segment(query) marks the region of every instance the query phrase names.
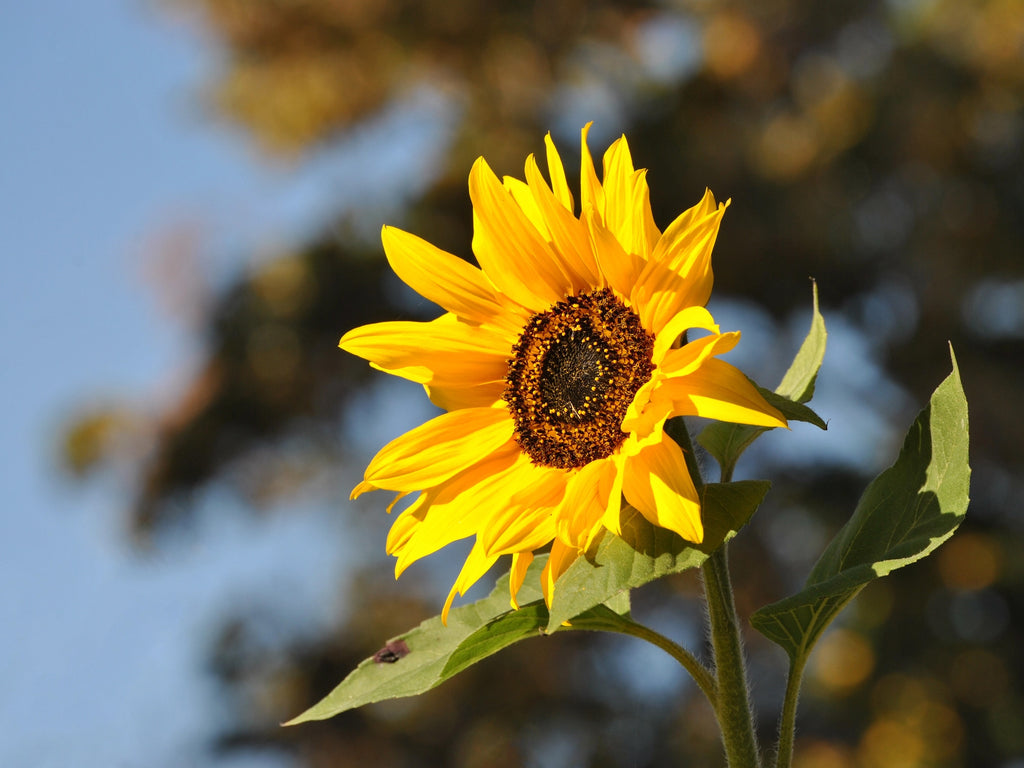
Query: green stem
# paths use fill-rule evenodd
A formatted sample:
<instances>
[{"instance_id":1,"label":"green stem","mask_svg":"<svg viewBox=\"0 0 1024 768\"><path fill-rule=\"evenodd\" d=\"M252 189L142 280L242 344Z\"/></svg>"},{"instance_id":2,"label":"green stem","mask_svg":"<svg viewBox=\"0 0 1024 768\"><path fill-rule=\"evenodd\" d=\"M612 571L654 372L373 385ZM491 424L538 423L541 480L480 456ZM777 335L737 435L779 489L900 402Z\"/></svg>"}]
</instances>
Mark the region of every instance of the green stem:
<instances>
[{"instance_id":1,"label":"green stem","mask_svg":"<svg viewBox=\"0 0 1024 768\"><path fill-rule=\"evenodd\" d=\"M713 709L717 710L718 697L714 678L710 671L699 662L694 655L681 646L646 626L632 622L614 625L613 631L643 639L667 652L683 667L688 671L707 698Z\"/></svg>"},{"instance_id":2,"label":"green stem","mask_svg":"<svg viewBox=\"0 0 1024 768\"><path fill-rule=\"evenodd\" d=\"M745 663L731 582L728 569L727 544L723 543L701 566L708 609L711 639L715 663L716 687L718 692L716 713L722 734L728 765L732 768L757 768L760 764L752 711L750 706ZM666 426L668 433L683 449L686 462L698 494L702 493L703 481L696 459L692 441L682 417L669 420ZM723 476L722 482L728 482L730 478Z\"/></svg>"},{"instance_id":3,"label":"green stem","mask_svg":"<svg viewBox=\"0 0 1024 768\"><path fill-rule=\"evenodd\" d=\"M729 768L756 768L760 765L752 711L749 700L745 664L732 589L728 571L727 545L723 544L701 566L705 587L719 695L717 713Z\"/></svg>"},{"instance_id":4,"label":"green stem","mask_svg":"<svg viewBox=\"0 0 1024 768\"><path fill-rule=\"evenodd\" d=\"M778 744L775 764L776 768L790 768L795 737L795 723L798 700L806 658L805 655L791 661L790 668L781 717L779 723Z\"/></svg>"}]
</instances>

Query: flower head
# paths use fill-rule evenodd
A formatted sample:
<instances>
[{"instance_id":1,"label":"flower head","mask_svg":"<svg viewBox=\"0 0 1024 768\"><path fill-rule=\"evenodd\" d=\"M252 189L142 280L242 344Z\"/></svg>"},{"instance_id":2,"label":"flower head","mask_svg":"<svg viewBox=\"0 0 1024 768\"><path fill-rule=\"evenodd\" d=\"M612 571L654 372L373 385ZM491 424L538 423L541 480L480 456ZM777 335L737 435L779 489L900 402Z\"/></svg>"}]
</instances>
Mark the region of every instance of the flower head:
<instances>
[{"instance_id":1,"label":"flower head","mask_svg":"<svg viewBox=\"0 0 1024 768\"><path fill-rule=\"evenodd\" d=\"M503 555L511 554L511 604L537 549L552 545L541 583L549 604L558 578L605 530L619 534L623 499L653 524L669 529L692 542L703 541L700 501L681 449L664 431L666 418L683 414L775 428L787 423L736 368L717 358L739 342L740 332L722 333L705 306L712 288L711 252L727 204L717 204L710 192L661 232L653 221L645 170L634 170L625 136L614 142L604 155L603 181L599 181L586 141L589 125L582 131L580 211L578 215L560 158L549 135L545 139L550 186L532 155L526 159L525 181L497 178L482 157L472 167L469 184L474 216L473 249L479 268L406 232L385 226L382 237L387 258L401 280L445 311L431 322L384 322L355 328L339 344L383 371L423 384L431 400L447 412L388 443L374 458L351 496L379 488L417 497L393 522L386 550L397 558L396 576L416 560L458 539L476 539L444 607L445 617L456 593L462 594ZM692 330L705 334L679 345Z\"/></svg>"}]
</instances>

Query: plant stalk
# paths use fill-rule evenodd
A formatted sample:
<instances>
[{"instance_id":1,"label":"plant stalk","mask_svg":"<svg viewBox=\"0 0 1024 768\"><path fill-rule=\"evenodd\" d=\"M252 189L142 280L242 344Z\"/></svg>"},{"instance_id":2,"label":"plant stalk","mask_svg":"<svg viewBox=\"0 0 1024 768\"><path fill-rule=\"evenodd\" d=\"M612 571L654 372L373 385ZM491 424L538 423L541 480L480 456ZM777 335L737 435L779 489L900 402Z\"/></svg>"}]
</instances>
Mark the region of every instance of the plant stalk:
<instances>
[{"instance_id":1,"label":"plant stalk","mask_svg":"<svg viewBox=\"0 0 1024 768\"><path fill-rule=\"evenodd\" d=\"M775 762L775 768L790 768L792 759L795 736L795 724L798 700L806 659L806 654L799 658L791 660L782 712L779 723L778 740Z\"/></svg>"},{"instance_id":2,"label":"plant stalk","mask_svg":"<svg viewBox=\"0 0 1024 768\"><path fill-rule=\"evenodd\" d=\"M732 588L728 571L727 544L724 544L701 565L704 581L719 696L717 714L729 768L756 768L760 765L758 748L754 728L754 721L749 699L746 670Z\"/></svg>"}]
</instances>

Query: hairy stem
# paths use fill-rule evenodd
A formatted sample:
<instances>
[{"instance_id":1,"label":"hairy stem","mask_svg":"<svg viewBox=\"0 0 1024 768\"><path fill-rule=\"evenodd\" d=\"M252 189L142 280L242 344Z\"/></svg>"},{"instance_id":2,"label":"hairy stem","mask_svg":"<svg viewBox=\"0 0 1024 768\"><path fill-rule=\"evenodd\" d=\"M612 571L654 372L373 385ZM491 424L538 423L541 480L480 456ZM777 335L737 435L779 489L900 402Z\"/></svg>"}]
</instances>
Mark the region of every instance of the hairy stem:
<instances>
[{"instance_id":1,"label":"hairy stem","mask_svg":"<svg viewBox=\"0 0 1024 768\"><path fill-rule=\"evenodd\" d=\"M748 692L745 661L741 644L739 627L728 569L727 545L723 544L701 567L704 580L719 696L717 712L728 764L732 768L758 768L759 756Z\"/></svg>"},{"instance_id":2,"label":"hairy stem","mask_svg":"<svg viewBox=\"0 0 1024 768\"><path fill-rule=\"evenodd\" d=\"M795 725L797 706L804 668L806 660L806 656L790 660L791 662L783 706L779 723L778 742L775 763L776 768L789 768L791 764L795 737Z\"/></svg>"}]
</instances>

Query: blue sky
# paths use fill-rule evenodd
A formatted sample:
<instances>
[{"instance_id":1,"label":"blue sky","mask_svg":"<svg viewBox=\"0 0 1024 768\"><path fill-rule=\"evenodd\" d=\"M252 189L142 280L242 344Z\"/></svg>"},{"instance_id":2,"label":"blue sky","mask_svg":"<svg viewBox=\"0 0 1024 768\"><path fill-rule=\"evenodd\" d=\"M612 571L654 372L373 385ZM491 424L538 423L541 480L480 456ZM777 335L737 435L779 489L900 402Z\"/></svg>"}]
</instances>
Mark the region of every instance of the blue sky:
<instances>
[{"instance_id":1,"label":"blue sky","mask_svg":"<svg viewBox=\"0 0 1024 768\"><path fill-rule=\"evenodd\" d=\"M0 340L5 358L0 378L5 406L0 444L3 499L0 522L0 760L3 766L169 766L206 764L205 744L224 716L202 671L203 654L224 608L253 593L302 613L309 632L329 621L344 552L338 512L314 503L255 525L229 507L181 550L145 557L127 548L121 524L126 502L117 483L71 484L55 470L59 429L74 406L125 395L144 407L157 403L196 353L186 329L169 321L145 280L144 244L152 234L181 220L199 219L206 234L210 279L238 267L232 257L257 238L283 239L309 225L337 181L359 160L350 154L303 166L270 168L257 164L237 136L212 127L197 112L195 95L210 57L194 36L133 0L54 1L5 5L0 26ZM273 764L254 757L247 765Z\"/></svg>"},{"instance_id":2,"label":"blue sky","mask_svg":"<svg viewBox=\"0 0 1024 768\"><path fill-rule=\"evenodd\" d=\"M346 206L370 206L379 223L404 195L415 194L429 178L451 113L432 93L420 92L351 136L344 146L291 165L263 165L239 134L213 124L198 108L198 90L214 58L197 37L139 0L48 0L6 6L0 22L0 339L4 355L0 384L5 409L0 444L3 499L0 518L0 765L14 768L213 765L206 748L226 714L204 669L208 646L227 610L253 601L300 632L321 633L331 624L344 571L360 557L345 546L344 512L313 497L255 522L222 493L204 500L219 512L174 551L131 551L124 536L125 486L112 480L74 484L57 471L59 431L77 406L125 398L140 408L157 411L201 354L186 324L173 322L148 280L147 243L178 224L198 224L202 235L199 269L203 280L221 284L270 243L287 244ZM280 759L251 755L237 760L247 766L280 765ZM373 177L373 186L354 186L347 180ZM402 432L394 413L383 428Z\"/></svg>"}]
</instances>

